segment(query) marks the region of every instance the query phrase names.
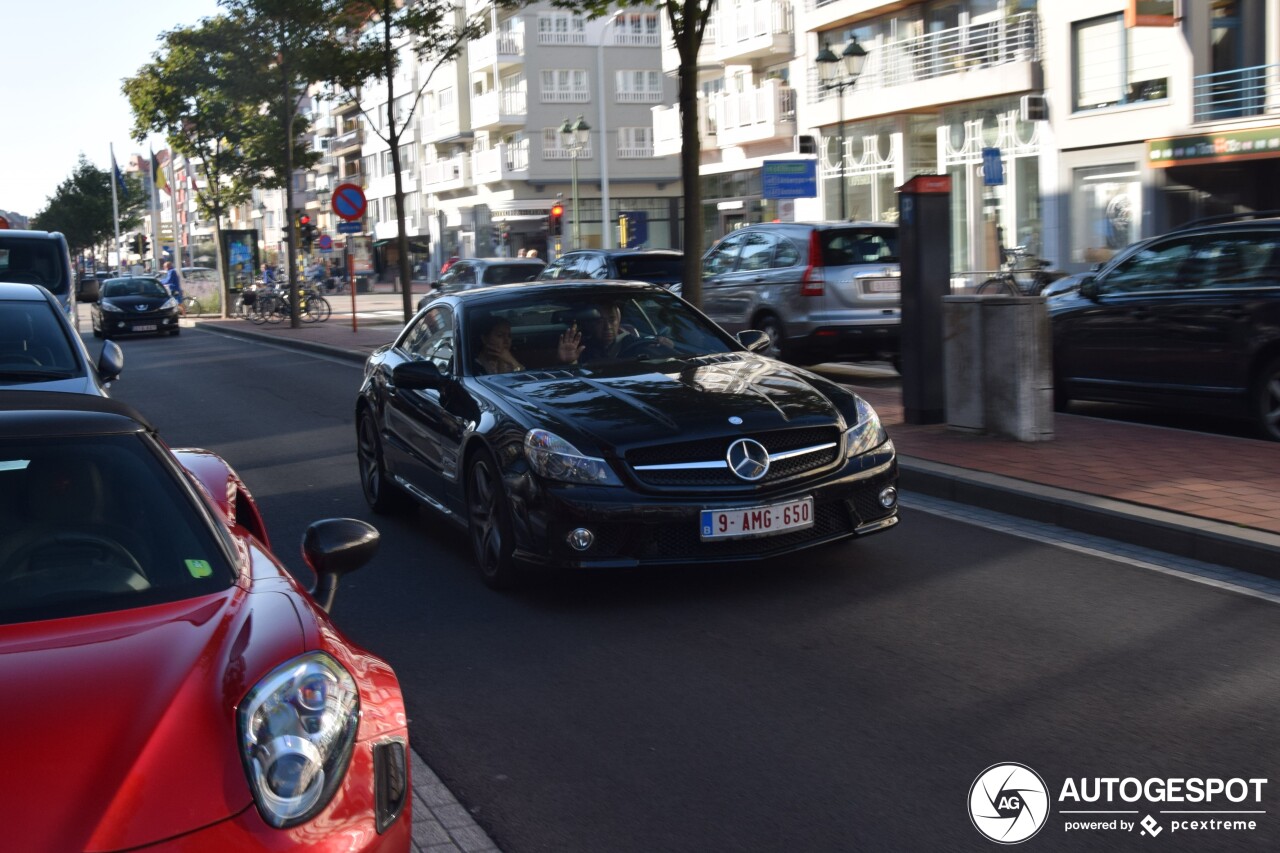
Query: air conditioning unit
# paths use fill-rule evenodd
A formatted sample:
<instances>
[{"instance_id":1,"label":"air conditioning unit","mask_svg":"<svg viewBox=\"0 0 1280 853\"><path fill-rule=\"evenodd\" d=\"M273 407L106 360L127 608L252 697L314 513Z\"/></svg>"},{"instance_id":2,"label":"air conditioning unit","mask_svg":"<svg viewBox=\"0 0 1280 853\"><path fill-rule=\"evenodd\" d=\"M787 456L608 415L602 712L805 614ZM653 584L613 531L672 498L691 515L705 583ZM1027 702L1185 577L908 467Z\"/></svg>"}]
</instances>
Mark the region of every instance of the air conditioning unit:
<instances>
[{"instance_id":1,"label":"air conditioning unit","mask_svg":"<svg viewBox=\"0 0 1280 853\"><path fill-rule=\"evenodd\" d=\"M1023 122L1040 121L1047 121L1049 117L1049 111L1047 99L1044 95L1023 95L1020 100L1020 118Z\"/></svg>"},{"instance_id":2,"label":"air conditioning unit","mask_svg":"<svg viewBox=\"0 0 1280 853\"><path fill-rule=\"evenodd\" d=\"M796 135L795 140L794 149L796 154L817 155L817 143L813 136L809 135Z\"/></svg>"}]
</instances>

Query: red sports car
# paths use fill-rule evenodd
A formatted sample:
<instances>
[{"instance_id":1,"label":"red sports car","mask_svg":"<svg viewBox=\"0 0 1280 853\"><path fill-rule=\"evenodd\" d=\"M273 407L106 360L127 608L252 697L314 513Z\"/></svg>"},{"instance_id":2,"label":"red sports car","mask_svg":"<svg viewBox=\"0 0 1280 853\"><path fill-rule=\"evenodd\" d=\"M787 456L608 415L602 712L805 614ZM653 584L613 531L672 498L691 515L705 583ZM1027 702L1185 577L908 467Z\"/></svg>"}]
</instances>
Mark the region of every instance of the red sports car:
<instances>
[{"instance_id":1,"label":"red sports car","mask_svg":"<svg viewBox=\"0 0 1280 853\"><path fill-rule=\"evenodd\" d=\"M319 579L317 598L302 589L272 554L261 516L238 475L215 454L194 450L169 451L143 417L122 403L87 395L8 391L0 396L0 681L6 693L0 712L6 742L0 784L3 848L16 851L237 850L302 848L319 851L408 850L411 834L407 720L398 680L389 665L346 640L326 615L339 577L367 562L377 549L378 532L360 520L332 519L313 524L303 539L303 554Z\"/></svg>"}]
</instances>

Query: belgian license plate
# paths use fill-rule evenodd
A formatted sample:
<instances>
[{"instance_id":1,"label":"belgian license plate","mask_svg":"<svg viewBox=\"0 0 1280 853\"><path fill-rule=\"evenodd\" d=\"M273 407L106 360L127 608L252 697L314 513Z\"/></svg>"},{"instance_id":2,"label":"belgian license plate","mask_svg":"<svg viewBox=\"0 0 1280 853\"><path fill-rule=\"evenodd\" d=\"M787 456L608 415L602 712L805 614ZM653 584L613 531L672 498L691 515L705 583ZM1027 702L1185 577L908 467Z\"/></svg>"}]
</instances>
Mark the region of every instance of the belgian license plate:
<instances>
[{"instance_id":1,"label":"belgian license plate","mask_svg":"<svg viewBox=\"0 0 1280 853\"><path fill-rule=\"evenodd\" d=\"M898 293L900 290L900 280L891 278L889 279L871 279L866 282L868 292L873 293Z\"/></svg>"},{"instance_id":2,"label":"belgian license plate","mask_svg":"<svg viewBox=\"0 0 1280 853\"><path fill-rule=\"evenodd\" d=\"M132 327L133 331L139 332L148 331L156 331L158 327L152 323L148 325L136 325Z\"/></svg>"},{"instance_id":3,"label":"belgian license plate","mask_svg":"<svg viewBox=\"0 0 1280 853\"><path fill-rule=\"evenodd\" d=\"M814 521L813 500L811 496L771 505L728 509L706 510L701 511L700 528L702 541L713 540L765 536L813 527Z\"/></svg>"}]
</instances>

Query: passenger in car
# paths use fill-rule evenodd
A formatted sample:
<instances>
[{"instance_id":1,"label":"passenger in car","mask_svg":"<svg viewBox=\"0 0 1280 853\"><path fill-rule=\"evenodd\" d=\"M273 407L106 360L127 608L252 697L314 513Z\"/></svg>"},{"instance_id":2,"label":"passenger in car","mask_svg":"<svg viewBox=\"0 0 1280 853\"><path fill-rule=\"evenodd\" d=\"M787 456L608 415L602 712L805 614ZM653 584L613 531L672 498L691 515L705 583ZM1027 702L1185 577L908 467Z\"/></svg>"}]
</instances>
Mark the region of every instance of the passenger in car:
<instances>
[{"instance_id":1,"label":"passenger in car","mask_svg":"<svg viewBox=\"0 0 1280 853\"><path fill-rule=\"evenodd\" d=\"M479 336L481 348L480 352L474 360L479 374L498 374L525 370L524 366L516 359L511 350L512 342L511 322L501 317L490 317L481 323Z\"/></svg>"}]
</instances>

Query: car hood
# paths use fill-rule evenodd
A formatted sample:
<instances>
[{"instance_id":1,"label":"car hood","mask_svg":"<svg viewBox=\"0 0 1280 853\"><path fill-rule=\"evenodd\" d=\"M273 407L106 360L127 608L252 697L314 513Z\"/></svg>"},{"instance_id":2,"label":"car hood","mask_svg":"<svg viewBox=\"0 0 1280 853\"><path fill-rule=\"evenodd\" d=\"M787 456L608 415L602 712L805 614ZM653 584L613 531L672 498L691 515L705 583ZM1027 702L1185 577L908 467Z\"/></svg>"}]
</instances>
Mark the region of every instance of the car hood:
<instances>
[{"instance_id":1,"label":"car hood","mask_svg":"<svg viewBox=\"0 0 1280 853\"><path fill-rule=\"evenodd\" d=\"M747 433L797 426L834 423L842 410L851 412L853 395L812 375L765 357L745 354L668 362L660 365L627 364L571 373L559 372L512 374L487 379L502 386L502 397L537 415L534 420L545 424L548 414L559 423L554 427L566 438L578 433L600 444L620 447L736 431ZM740 418L742 423L731 424L730 418Z\"/></svg>"},{"instance_id":2,"label":"car hood","mask_svg":"<svg viewBox=\"0 0 1280 853\"><path fill-rule=\"evenodd\" d=\"M63 378L44 380L32 380L15 375L7 376L0 371L0 390L44 391L48 391L105 396L104 389L89 376L81 375Z\"/></svg>"},{"instance_id":3,"label":"car hood","mask_svg":"<svg viewBox=\"0 0 1280 853\"><path fill-rule=\"evenodd\" d=\"M101 302L110 304L125 312L133 312L158 311L168 300L170 296L144 296L133 295L105 298Z\"/></svg>"},{"instance_id":4,"label":"car hood","mask_svg":"<svg viewBox=\"0 0 1280 853\"><path fill-rule=\"evenodd\" d=\"M235 707L255 681L277 664L303 651L299 616L288 596L277 592L252 593L233 586L224 592L185 601L99 615L0 626L0 682L9 686L12 694L0 713L6 734L6 765L0 790L6 813L21 818L4 823L8 849L128 850L213 824L252 806L252 801L237 745Z\"/></svg>"}]
</instances>

